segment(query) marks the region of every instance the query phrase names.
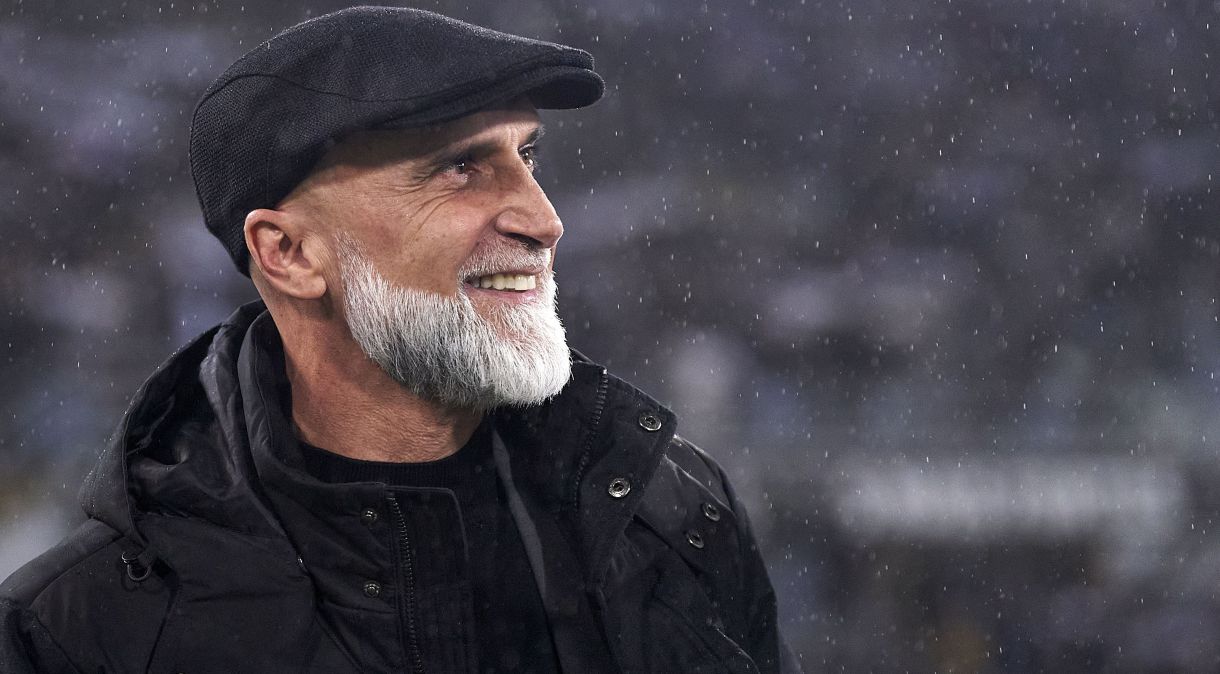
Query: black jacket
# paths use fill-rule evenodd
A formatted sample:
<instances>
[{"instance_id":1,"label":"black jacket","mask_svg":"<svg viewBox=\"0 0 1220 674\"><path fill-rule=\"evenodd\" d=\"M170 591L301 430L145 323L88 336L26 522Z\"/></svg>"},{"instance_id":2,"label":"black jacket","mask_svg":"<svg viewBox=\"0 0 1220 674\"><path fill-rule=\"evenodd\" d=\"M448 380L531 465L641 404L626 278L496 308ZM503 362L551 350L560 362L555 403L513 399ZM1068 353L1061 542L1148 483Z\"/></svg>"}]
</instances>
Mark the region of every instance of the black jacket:
<instances>
[{"instance_id":1,"label":"black jacket","mask_svg":"<svg viewBox=\"0 0 1220 674\"><path fill-rule=\"evenodd\" d=\"M278 335L261 303L247 305L177 353L145 383L81 494L88 521L59 545L15 573L0 588L0 673L34 672L473 672L473 655L442 660L405 628L404 589L395 585L395 531L427 508L412 508L413 500L432 498L419 490L391 490L381 483L326 485L300 470L300 450L282 408L286 387ZM655 401L581 357L576 359L572 382L551 402L536 408L495 415L497 466L539 586L561 666L568 672L754 672L797 671L777 632L774 596L744 513L717 464L674 432L673 415ZM415 574L427 602L428 568Z\"/></svg>"}]
</instances>

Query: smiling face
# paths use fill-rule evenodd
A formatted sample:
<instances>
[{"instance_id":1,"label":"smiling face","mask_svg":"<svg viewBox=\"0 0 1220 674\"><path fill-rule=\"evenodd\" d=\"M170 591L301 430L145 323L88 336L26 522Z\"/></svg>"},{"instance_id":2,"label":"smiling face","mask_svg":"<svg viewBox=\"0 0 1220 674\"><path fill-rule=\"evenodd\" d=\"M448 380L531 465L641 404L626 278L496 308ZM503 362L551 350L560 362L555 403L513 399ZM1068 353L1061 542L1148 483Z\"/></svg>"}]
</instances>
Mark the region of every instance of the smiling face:
<instances>
[{"instance_id":1,"label":"smiling face","mask_svg":"<svg viewBox=\"0 0 1220 674\"><path fill-rule=\"evenodd\" d=\"M422 130L364 132L335 146L315 172L289 197L293 208L310 212L311 227L332 250L322 271L328 288L339 290L344 317L352 335L363 351L394 379L421 396L459 407L479 408L540 402L562 388L570 373L566 343L554 307L553 252L563 227L533 176L540 128L536 112L526 104L514 104Z\"/></svg>"},{"instance_id":2,"label":"smiling face","mask_svg":"<svg viewBox=\"0 0 1220 674\"><path fill-rule=\"evenodd\" d=\"M551 268L554 248L563 232L561 221L533 176L541 127L536 112L527 103L521 102L481 112L448 123L423 129L370 131L354 135L333 148L304 186L303 196L312 206L323 228L352 237L382 276L395 285L451 297L464 292L481 312L493 313L502 305L526 302L538 295L536 285ZM330 269L328 286L339 280Z\"/></svg>"}]
</instances>

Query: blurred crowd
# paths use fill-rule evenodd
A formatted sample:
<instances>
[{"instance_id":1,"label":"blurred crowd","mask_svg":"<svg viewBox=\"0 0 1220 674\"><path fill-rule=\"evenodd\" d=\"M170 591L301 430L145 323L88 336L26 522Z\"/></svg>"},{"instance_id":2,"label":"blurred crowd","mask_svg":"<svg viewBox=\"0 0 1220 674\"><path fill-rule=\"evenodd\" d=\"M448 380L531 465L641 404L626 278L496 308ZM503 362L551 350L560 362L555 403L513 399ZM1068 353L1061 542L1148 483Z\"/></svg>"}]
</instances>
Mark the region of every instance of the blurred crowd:
<instances>
[{"instance_id":1,"label":"blurred crowd","mask_svg":"<svg viewBox=\"0 0 1220 674\"><path fill-rule=\"evenodd\" d=\"M1212 531L1220 504L1220 383L1220 199L1212 190L1220 155L1219 8L1204 2L938 0L463 2L427 1L414 5L508 31L584 47L609 83L607 98L589 110L544 114L548 130L539 178L566 223L556 267L569 343L676 409L681 432L726 464L762 538L789 640L810 672L1208 672L1220 670L1220 545ZM140 382L178 346L256 295L202 226L187 165L189 116L201 92L232 60L285 26L349 4L340 1L17 2L0 13L0 577L55 541L79 518L74 492Z\"/></svg>"}]
</instances>

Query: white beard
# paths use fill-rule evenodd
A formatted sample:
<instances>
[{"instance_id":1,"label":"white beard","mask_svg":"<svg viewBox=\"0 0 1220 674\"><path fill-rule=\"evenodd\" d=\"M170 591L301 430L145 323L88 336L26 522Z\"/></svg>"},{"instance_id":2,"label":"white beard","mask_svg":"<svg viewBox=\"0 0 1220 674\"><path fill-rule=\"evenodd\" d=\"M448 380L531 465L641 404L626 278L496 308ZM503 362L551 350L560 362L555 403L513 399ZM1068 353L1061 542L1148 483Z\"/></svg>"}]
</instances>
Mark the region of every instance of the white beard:
<instances>
[{"instance_id":1,"label":"white beard","mask_svg":"<svg viewBox=\"0 0 1220 674\"><path fill-rule=\"evenodd\" d=\"M502 406L536 405L557 394L571 378L571 364L564 331L555 309L556 286L549 270L539 277L537 299L523 304L496 306L488 319L478 314L460 279L521 266L513 261L535 263L547 254L521 249L489 256L470 265L459 274L459 294L452 298L393 284L380 275L349 236L339 234L338 245L346 318L350 331L362 350L393 379L420 397L448 406L483 411Z\"/></svg>"}]
</instances>

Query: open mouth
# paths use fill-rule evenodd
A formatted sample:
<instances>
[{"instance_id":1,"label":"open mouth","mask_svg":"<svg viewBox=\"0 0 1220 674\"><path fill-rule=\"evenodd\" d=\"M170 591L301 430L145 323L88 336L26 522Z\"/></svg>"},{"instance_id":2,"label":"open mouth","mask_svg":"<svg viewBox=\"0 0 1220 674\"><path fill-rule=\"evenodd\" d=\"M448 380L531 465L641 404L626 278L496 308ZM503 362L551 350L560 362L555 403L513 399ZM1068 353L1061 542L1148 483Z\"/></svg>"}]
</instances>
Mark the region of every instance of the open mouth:
<instances>
[{"instance_id":1,"label":"open mouth","mask_svg":"<svg viewBox=\"0 0 1220 674\"><path fill-rule=\"evenodd\" d=\"M497 273L488 275L467 278L464 282L476 288L520 292L532 291L537 285L537 275L531 274Z\"/></svg>"}]
</instances>

